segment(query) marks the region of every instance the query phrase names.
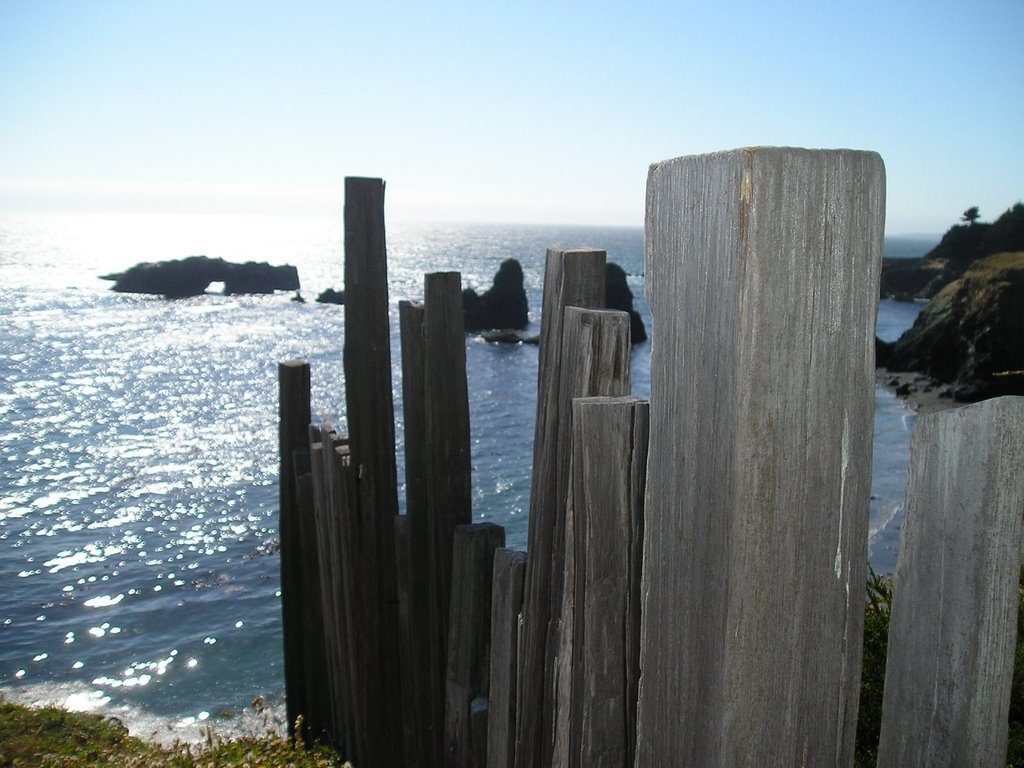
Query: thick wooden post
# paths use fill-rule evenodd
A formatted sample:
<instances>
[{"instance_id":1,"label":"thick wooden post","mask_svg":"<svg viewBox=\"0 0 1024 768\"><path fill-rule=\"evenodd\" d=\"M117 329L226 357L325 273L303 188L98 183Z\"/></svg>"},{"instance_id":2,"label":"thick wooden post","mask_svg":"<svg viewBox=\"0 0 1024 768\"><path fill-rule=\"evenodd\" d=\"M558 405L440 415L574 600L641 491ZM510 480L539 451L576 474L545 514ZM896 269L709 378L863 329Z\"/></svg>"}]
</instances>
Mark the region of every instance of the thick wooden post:
<instances>
[{"instance_id":1,"label":"thick wooden post","mask_svg":"<svg viewBox=\"0 0 1024 768\"><path fill-rule=\"evenodd\" d=\"M403 766L401 695L399 669L397 595L394 541L394 517L398 514L394 419L384 220L384 183L381 179L345 178L345 336L343 353L346 388L346 406L352 462L358 470L360 515L372 529L372 539L362 554L363 576L372 581L367 624L363 628L370 638L369 655L363 660L375 684L369 692L366 713L370 727L368 751L360 763L366 768Z\"/></svg>"},{"instance_id":2,"label":"thick wooden post","mask_svg":"<svg viewBox=\"0 0 1024 768\"><path fill-rule=\"evenodd\" d=\"M893 601L878 763L879 768L912 765L967 765L986 768L1006 765L1009 699L1014 666L1024 485L1024 397L1005 397L918 418L913 432L905 518Z\"/></svg>"},{"instance_id":3,"label":"thick wooden post","mask_svg":"<svg viewBox=\"0 0 1024 768\"><path fill-rule=\"evenodd\" d=\"M514 763L519 615L521 610L526 561L526 552L500 549L495 553L493 567L491 614L491 641L487 762L488 768L510 768Z\"/></svg>"},{"instance_id":4,"label":"thick wooden post","mask_svg":"<svg viewBox=\"0 0 1024 768\"><path fill-rule=\"evenodd\" d=\"M564 508L565 485L559 486L559 468L568 457L567 430L559 431L559 423L568 422L570 404L559 391L564 313L566 307L604 307L606 251L577 249L549 249L547 253L539 351L538 393L530 503L527 561L523 605L523 625L518 682L515 768L543 768L550 764L553 705L550 689L545 680L548 634L551 615L552 555L562 549L555 540L556 523ZM598 393L578 392L576 396Z\"/></svg>"},{"instance_id":5,"label":"thick wooden post","mask_svg":"<svg viewBox=\"0 0 1024 768\"><path fill-rule=\"evenodd\" d=\"M281 561L281 575L286 703L289 736L294 737L295 720L302 711L306 694L303 682L305 675L302 627L302 598L304 591L301 566L302 559L294 456L295 450L304 448L308 442L306 436L310 419L310 366L305 361L292 360L279 363L279 530Z\"/></svg>"},{"instance_id":6,"label":"thick wooden post","mask_svg":"<svg viewBox=\"0 0 1024 768\"><path fill-rule=\"evenodd\" d=\"M453 570L451 576L452 588L446 677L445 714L446 754L445 765L454 768L483 768L486 764L486 718L489 684L491 596L494 553L505 544L504 528L490 523L458 525L453 534Z\"/></svg>"},{"instance_id":7,"label":"thick wooden post","mask_svg":"<svg viewBox=\"0 0 1024 768\"><path fill-rule=\"evenodd\" d=\"M640 592L644 494L647 466L649 404L634 397L611 398L576 398L572 405L572 454L566 518L565 586L559 620L560 638L556 658L556 709L554 765L559 767L632 766L636 740L636 699L639 676Z\"/></svg>"},{"instance_id":8,"label":"thick wooden post","mask_svg":"<svg viewBox=\"0 0 1024 768\"><path fill-rule=\"evenodd\" d=\"M645 524L637 766L852 765L861 653L874 398L874 334L884 223L884 170L880 156L869 152L758 148L680 158L651 166L648 181L646 233L646 287L653 316L650 447Z\"/></svg>"}]
</instances>

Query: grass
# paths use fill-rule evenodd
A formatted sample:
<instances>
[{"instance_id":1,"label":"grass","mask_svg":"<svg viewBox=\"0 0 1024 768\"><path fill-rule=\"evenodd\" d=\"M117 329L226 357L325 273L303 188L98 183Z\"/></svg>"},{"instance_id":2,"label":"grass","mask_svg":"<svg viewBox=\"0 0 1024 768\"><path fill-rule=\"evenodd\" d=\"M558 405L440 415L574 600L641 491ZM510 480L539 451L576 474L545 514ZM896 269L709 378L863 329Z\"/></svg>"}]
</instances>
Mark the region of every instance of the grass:
<instances>
[{"instance_id":1,"label":"grass","mask_svg":"<svg viewBox=\"0 0 1024 768\"><path fill-rule=\"evenodd\" d=\"M179 743L169 747L152 744L129 735L123 725L94 714L75 713L52 707L30 708L0 700L0 768L85 768L102 766L110 768L254 768L352 768L335 753L321 745L307 750L302 743L294 744L272 733L264 736L246 736L225 740L208 731L206 742L200 745Z\"/></svg>"}]
</instances>

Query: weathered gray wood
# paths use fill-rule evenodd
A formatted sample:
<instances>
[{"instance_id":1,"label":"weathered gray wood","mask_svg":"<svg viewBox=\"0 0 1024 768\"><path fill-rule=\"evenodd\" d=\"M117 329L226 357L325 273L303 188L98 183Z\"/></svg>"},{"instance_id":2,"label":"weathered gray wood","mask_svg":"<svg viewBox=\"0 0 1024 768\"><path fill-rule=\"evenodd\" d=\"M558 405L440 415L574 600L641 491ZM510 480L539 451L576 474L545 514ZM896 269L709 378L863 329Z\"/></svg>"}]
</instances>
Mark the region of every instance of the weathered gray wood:
<instances>
[{"instance_id":1,"label":"weathered gray wood","mask_svg":"<svg viewBox=\"0 0 1024 768\"><path fill-rule=\"evenodd\" d=\"M444 698L442 661L445 638L439 635L439 618L435 614L436 603L430 581L430 533L427 504L427 438L426 431L424 305L401 300L399 307L401 343L406 496L406 510L408 533L409 605L403 618L402 637L414 666L408 674L403 673L403 694L410 703L406 708L407 717L406 728L412 731L414 752L407 755L407 764L427 768L439 767L443 749Z\"/></svg>"},{"instance_id":2,"label":"weathered gray wood","mask_svg":"<svg viewBox=\"0 0 1024 768\"><path fill-rule=\"evenodd\" d=\"M302 641L302 596L304 591L300 566L301 557L294 463L294 452L306 445L307 428L310 422L310 368L307 362L296 360L281 362L278 369L279 391L279 531L281 566L281 595L283 622L284 663L288 733L294 738L294 726L296 719L303 709L305 668Z\"/></svg>"},{"instance_id":3,"label":"weathered gray wood","mask_svg":"<svg viewBox=\"0 0 1024 768\"><path fill-rule=\"evenodd\" d=\"M345 336L343 354L346 388L346 408L353 464L358 468L360 514L372 529L372 539L361 551L363 575L372 582L364 631L373 640L363 661L375 682L367 697L367 716L370 726L368 751L361 761L363 768L403 766L404 762L401 717L401 688L399 670L397 599L393 519L398 514L394 419L384 217L384 183L381 179L351 178L345 179Z\"/></svg>"},{"instance_id":4,"label":"weathered gray wood","mask_svg":"<svg viewBox=\"0 0 1024 768\"><path fill-rule=\"evenodd\" d=\"M313 482L308 449L296 449L293 460L295 474L296 502L299 515L298 537L303 555L300 565L304 590L301 603L304 674L304 693L301 713L303 720L302 738L310 742L322 741L330 737L334 712L332 705L330 679L325 672L327 653L327 637L325 613L326 599L323 591L322 562L318 552L319 547L313 495Z\"/></svg>"},{"instance_id":5,"label":"weathered gray wood","mask_svg":"<svg viewBox=\"0 0 1024 768\"><path fill-rule=\"evenodd\" d=\"M319 579L319 599L321 607L321 628L323 637L322 658L311 657L307 650L307 657L315 671L315 678L326 686L327 711L323 718L323 726L316 738L327 743L343 745L343 735L339 697L342 689L339 659L335 652L341 641L337 631L338 625L335 608L337 599L336 580L337 559L333 550L330 507L323 463L323 448L320 425L310 424L309 429L309 445L305 460L308 465L308 475L298 474L299 488L308 482L313 525L312 550L305 552L305 558L315 557L318 563ZM302 473L297 453L296 460L297 472ZM306 634L311 634L311 628L307 627Z\"/></svg>"},{"instance_id":6,"label":"weathered gray wood","mask_svg":"<svg viewBox=\"0 0 1024 768\"><path fill-rule=\"evenodd\" d=\"M1024 397L1005 397L918 418L912 436L906 512L893 599L878 766L972 766L988 768L1006 765L1008 711L1016 640L1022 518L1024 508Z\"/></svg>"},{"instance_id":7,"label":"weathered gray wood","mask_svg":"<svg viewBox=\"0 0 1024 768\"><path fill-rule=\"evenodd\" d=\"M644 490L647 466L649 403L634 397L606 398L576 398L572 405L572 453L566 517L565 583L560 619L560 638L555 665L556 714L553 764L560 768L632 766L635 751L636 697L639 674L640 592Z\"/></svg>"},{"instance_id":8,"label":"weathered gray wood","mask_svg":"<svg viewBox=\"0 0 1024 768\"><path fill-rule=\"evenodd\" d=\"M338 607L339 632L341 640L338 650L342 679L344 751L355 760L368 752L370 740L370 725L367 720L369 690L375 683L370 669L366 665L369 644L375 640L362 630L372 609L370 581L363 572L361 555L372 526L365 526L359 518L359 498L357 468L352 466L349 446L346 440L329 433L331 450L323 451L323 463L326 485L332 511L333 543L336 549L340 583L340 603Z\"/></svg>"},{"instance_id":9,"label":"weathered gray wood","mask_svg":"<svg viewBox=\"0 0 1024 768\"><path fill-rule=\"evenodd\" d=\"M680 158L651 166L648 181L646 232L646 287L653 316L651 375L651 428L644 548L641 666L636 766L851 765L860 671L874 395L874 334L884 223L884 168L879 155L869 152L758 148Z\"/></svg>"},{"instance_id":10,"label":"weathered gray wood","mask_svg":"<svg viewBox=\"0 0 1024 768\"><path fill-rule=\"evenodd\" d=\"M424 359L425 506L428 550L429 629L431 654L431 672L434 682L432 701L444 701L451 594L453 533L458 525L471 523L470 435L465 340L462 315L461 276L456 272L425 274L423 319ZM439 764L444 757L444 710L442 704L433 732L442 751L436 758Z\"/></svg>"},{"instance_id":11,"label":"weathered gray wood","mask_svg":"<svg viewBox=\"0 0 1024 768\"><path fill-rule=\"evenodd\" d=\"M556 457L556 482L562 502L553 517L549 603L551 614L545 648L545 722L542 726L544 751L539 758L547 765L551 760L554 746L555 694L557 688L556 659L560 630L558 621L563 603L563 587L565 579L566 504L569 488L572 431L571 420L573 398L581 397L627 395L630 390L630 323L628 313L567 307L564 311L561 363L559 371L559 399L562 404L560 418L556 427L558 438L558 453Z\"/></svg>"},{"instance_id":12,"label":"weathered gray wood","mask_svg":"<svg viewBox=\"0 0 1024 768\"><path fill-rule=\"evenodd\" d=\"M514 760L519 616L521 610L526 561L526 552L500 549L495 552L493 567L491 615L491 645L489 683L489 703L487 761L488 768L511 768Z\"/></svg>"},{"instance_id":13,"label":"weathered gray wood","mask_svg":"<svg viewBox=\"0 0 1024 768\"><path fill-rule=\"evenodd\" d=\"M564 312L566 307L604 307L606 251L581 249L549 249L547 253L539 350L538 392L530 502L528 545L529 554L525 577L516 723L516 768L543 768L550 764L552 724L552 695L545 679L549 625L551 613L552 554L562 549L555 541L556 522L564 507L565 485L559 485L560 456L567 456L566 432L559 433L559 423L568 419L569 401L561 399L559 374L561 367ZM597 394L580 392L575 395Z\"/></svg>"},{"instance_id":14,"label":"weathered gray wood","mask_svg":"<svg viewBox=\"0 0 1024 768\"><path fill-rule=\"evenodd\" d=\"M432 550L431 579L440 608L441 626L446 628L451 590L453 532L456 526L471 523L470 439L465 340L462 317L461 276L457 271L425 274L424 289L424 323L425 355L424 362L427 514Z\"/></svg>"},{"instance_id":15,"label":"weathered gray wood","mask_svg":"<svg viewBox=\"0 0 1024 768\"><path fill-rule=\"evenodd\" d=\"M325 741L347 754L354 730L351 703L352 682L349 661L350 654L347 603L348 597L344 589L343 558L353 556L342 539L342 516L347 510L346 500L341 493L337 452L340 447L347 452L347 438L339 437L330 425L310 425L310 450L317 531L317 551L321 564L321 577L324 607L324 627L326 639L326 653L324 664L330 682L332 715Z\"/></svg>"},{"instance_id":16,"label":"weathered gray wood","mask_svg":"<svg viewBox=\"0 0 1024 768\"><path fill-rule=\"evenodd\" d=\"M491 606L493 564L495 551L504 546L506 533L502 527L489 523L456 526L453 538L453 570L451 576L452 587L446 679L445 734L446 748L445 765L461 768L483 768L486 764L486 731L486 703L489 687Z\"/></svg>"}]
</instances>

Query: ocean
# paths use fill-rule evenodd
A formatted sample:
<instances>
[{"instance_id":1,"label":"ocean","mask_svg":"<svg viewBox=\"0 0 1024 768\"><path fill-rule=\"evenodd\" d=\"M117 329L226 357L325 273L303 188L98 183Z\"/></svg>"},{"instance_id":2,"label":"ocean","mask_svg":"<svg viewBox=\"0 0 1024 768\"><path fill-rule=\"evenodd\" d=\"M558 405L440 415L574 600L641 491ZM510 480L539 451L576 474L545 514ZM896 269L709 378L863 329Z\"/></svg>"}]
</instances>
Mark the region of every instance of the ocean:
<instances>
[{"instance_id":1,"label":"ocean","mask_svg":"<svg viewBox=\"0 0 1024 768\"><path fill-rule=\"evenodd\" d=\"M312 302L321 289L342 287L342 218L83 214L0 214L0 584L0 694L27 703L51 702L119 717L135 734L164 741L197 738L205 725L227 735L284 726L277 533L277 362L298 357L312 363L314 419L336 422L343 420L343 308ZM643 293L643 234L640 228L487 225L393 225L387 229L400 481L402 428L397 323L397 300L421 298L425 271L459 270L465 287L486 290L502 259L515 257L523 265L533 333L538 330L545 248L552 246L598 246L623 267L648 330L652 321ZM529 345L494 345L467 336L467 364L471 417L474 519L505 525L509 547L525 549L537 373L537 348ZM100 276L135 264L197 254L298 266L305 304L286 294L230 297L214 294L178 301L112 292ZM869 556L876 571L891 572L896 563L912 412L887 390L876 392L875 454ZM912 324L921 305L881 302L878 335L891 341ZM650 343L633 348L633 392L649 395ZM257 697L265 703L263 714L250 705Z\"/></svg>"}]
</instances>

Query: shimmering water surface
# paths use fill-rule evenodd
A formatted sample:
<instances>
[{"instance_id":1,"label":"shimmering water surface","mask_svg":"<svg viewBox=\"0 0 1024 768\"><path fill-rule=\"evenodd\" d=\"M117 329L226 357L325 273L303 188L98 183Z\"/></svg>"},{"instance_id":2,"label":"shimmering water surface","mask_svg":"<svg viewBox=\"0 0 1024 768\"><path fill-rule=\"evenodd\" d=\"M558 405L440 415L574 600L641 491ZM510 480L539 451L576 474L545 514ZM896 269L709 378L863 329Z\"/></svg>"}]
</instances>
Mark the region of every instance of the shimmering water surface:
<instances>
[{"instance_id":1,"label":"shimmering water surface","mask_svg":"<svg viewBox=\"0 0 1024 768\"><path fill-rule=\"evenodd\" d=\"M247 705L260 695L278 718L283 697L276 510L276 362L297 357L312 362L314 414L336 421L345 401L342 374L343 309L311 302L324 287L342 287L341 219L209 216L0 216L0 585L0 691L21 701L49 701L116 714L142 735L193 738L197 724L214 723L219 731L240 731L260 725ZM643 295L643 238L641 229L435 225L388 227L395 382L398 378L397 300L421 298L424 271L461 270L464 285L486 289L502 258L517 257L524 267L533 331L537 330L546 246L600 246L625 269L648 329L651 317ZM536 346L493 346L471 338L466 341L473 447L474 517L505 525L509 546L525 548L537 365ZM180 258L192 254L297 265L308 304L293 303L290 296L234 297L211 295L179 301L112 293L99 276L145 260ZM874 496L871 516L871 559L880 571L894 568L903 500L911 413L882 390L877 403ZM913 321L919 306L882 303L879 334L892 339ZM633 352L634 393L649 394L649 343Z\"/></svg>"}]
</instances>

